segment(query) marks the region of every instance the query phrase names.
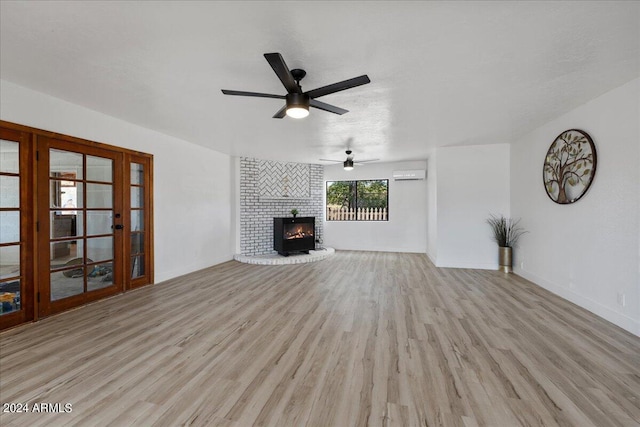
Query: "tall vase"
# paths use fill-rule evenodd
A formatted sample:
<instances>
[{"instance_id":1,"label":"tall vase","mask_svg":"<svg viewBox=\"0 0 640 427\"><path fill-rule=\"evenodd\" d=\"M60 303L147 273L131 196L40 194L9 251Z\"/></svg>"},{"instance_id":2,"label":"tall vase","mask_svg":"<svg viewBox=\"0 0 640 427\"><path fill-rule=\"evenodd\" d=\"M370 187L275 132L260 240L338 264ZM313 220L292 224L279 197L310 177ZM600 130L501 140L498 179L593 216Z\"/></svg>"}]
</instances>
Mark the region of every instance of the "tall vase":
<instances>
[{"instance_id":1,"label":"tall vase","mask_svg":"<svg viewBox=\"0 0 640 427\"><path fill-rule=\"evenodd\" d=\"M499 270L506 273L512 273L512 247L499 247Z\"/></svg>"}]
</instances>

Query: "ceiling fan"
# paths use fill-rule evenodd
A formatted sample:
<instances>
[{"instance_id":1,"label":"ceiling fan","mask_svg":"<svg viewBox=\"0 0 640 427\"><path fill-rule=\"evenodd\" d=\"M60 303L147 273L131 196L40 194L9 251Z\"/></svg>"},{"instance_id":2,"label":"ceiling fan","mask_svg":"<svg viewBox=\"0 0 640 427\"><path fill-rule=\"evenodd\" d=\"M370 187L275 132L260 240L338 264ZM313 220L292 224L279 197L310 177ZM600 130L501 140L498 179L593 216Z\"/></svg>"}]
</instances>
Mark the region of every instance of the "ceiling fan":
<instances>
[{"instance_id":1,"label":"ceiling fan","mask_svg":"<svg viewBox=\"0 0 640 427\"><path fill-rule=\"evenodd\" d=\"M287 95L280 95L222 89L222 93L226 95L232 95L256 97L286 99L286 105L279 110L273 117L281 119L286 115L295 118L302 118L309 115L309 106L333 113L341 115L349 111L320 101L319 102L316 98L369 83L370 79L365 75L342 81L305 92L303 92L299 82L305 77L306 73L303 69L289 69L280 53L265 53L264 56L269 63L287 91Z\"/></svg>"},{"instance_id":2,"label":"ceiling fan","mask_svg":"<svg viewBox=\"0 0 640 427\"><path fill-rule=\"evenodd\" d=\"M354 157L351 150L347 149L345 152L347 156L346 160L342 161L343 160L321 159L318 160L322 161L326 161L330 162L343 163L344 169L348 171L353 170L354 165L358 165L370 162L378 161L380 159L371 159L355 161L353 159Z\"/></svg>"}]
</instances>

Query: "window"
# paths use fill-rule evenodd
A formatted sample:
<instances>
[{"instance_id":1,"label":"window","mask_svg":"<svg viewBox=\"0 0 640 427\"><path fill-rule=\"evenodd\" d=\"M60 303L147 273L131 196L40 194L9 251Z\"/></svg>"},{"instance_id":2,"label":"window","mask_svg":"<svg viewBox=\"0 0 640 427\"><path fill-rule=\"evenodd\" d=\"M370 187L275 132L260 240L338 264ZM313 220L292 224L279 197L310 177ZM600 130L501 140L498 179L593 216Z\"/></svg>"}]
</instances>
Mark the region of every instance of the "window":
<instances>
[{"instance_id":1,"label":"window","mask_svg":"<svg viewBox=\"0 0 640 427\"><path fill-rule=\"evenodd\" d=\"M388 221L388 180L362 180L360 181L328 181L326 184L326 220L331 221Z\"/></svg>"}]
</instances>

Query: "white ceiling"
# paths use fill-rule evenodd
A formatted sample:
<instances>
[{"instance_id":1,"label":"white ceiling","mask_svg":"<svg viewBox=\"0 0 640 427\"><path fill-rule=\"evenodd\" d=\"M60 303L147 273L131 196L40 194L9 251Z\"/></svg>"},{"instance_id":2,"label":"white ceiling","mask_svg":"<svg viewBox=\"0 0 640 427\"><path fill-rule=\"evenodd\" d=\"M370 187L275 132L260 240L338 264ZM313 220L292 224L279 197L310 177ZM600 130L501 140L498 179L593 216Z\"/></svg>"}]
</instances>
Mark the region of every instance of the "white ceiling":
<instances>
[{"instance_id":1,"label":"white ceiling","mask_svg":"<svg viewBox=\"0 0 640 427\"><path fill-rule=\"evenodd\" d=\"M341 158L349 143L357 158L379 158L383 161L422 159L436 146L506 142L640 75L640 2L226 2L34 2L0 2L0 78L228 154L286 161L317 162L318 158ZM304 91L366 73L372 83L319 99L351 111L341 116L314 109L305 120L270 118L284 104L281 100L224 96L220 88L281 94L286 92L262 54L280 51L290 68L305 68Z\"/></svg>"}]
</instances>

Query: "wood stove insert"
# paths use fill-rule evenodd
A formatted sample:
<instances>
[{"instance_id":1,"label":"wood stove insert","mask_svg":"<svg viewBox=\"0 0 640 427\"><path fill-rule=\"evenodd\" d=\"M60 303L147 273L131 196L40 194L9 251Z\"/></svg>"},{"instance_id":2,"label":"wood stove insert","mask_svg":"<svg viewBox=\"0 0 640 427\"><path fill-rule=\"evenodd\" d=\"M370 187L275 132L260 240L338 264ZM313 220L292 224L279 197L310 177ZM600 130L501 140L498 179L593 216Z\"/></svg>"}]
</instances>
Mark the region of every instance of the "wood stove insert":
<instances>
[{"instance_id":1,"label":"wood stove insert","mask_svg":"<svg viewBox=\"0 0 640 427\"><path fill-rule=\"evenodd\" d=\"M300 252L309 253L309 250L315 249L315 217L288 217L284 218L274 218L274 249L280 254L287 257L292 252Z\"/></svg>"}]
</instances>

